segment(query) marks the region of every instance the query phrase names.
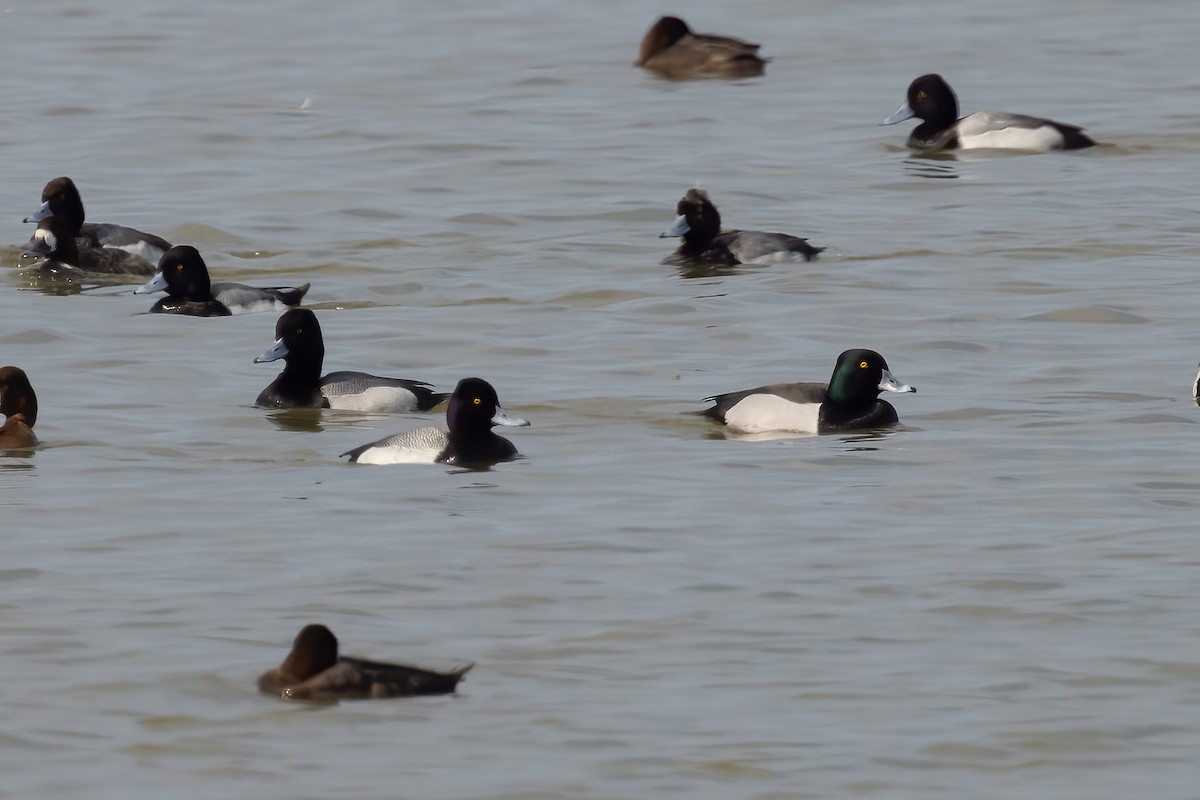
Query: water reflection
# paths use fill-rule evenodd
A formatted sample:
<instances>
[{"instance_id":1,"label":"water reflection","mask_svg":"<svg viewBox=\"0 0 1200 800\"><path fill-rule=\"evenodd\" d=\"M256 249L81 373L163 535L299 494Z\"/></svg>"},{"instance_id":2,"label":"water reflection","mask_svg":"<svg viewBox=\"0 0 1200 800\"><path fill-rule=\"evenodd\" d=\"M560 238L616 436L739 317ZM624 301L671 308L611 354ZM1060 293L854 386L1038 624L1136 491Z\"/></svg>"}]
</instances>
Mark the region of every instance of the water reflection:
<instances>
[{"instance_id":1,"label":"water reflection","mask_svg":"<svg viewBox=\"0 0 1200 800\"><path fill-rule=\"evenodd\" d=\"M325 429L322 423L322 409L316 408L290 408L271 411L265 417L279 430L290 432L320 432Z\"/></svg>"},{"instance_id":2,"label":"water reflection","mask_svg":"<svg viewBox=\"0 0 1200 800\"><path fill-rule=\"evenodd\" d=\"M954 163L958 158L954 153L947 151L942 152L914 155L909 156L904 162L906 172L917 177L936 179L956 179L960 177Z\"/></svg>"}]
</instances>

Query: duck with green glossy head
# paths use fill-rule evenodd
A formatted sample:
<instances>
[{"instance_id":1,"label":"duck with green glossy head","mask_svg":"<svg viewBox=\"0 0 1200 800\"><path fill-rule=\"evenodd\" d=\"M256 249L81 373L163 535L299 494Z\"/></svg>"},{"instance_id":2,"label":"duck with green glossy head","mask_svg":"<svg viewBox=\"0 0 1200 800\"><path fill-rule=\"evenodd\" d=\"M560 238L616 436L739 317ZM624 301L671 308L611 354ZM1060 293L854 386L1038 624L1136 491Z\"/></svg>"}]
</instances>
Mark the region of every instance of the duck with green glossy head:
<instances>
[{"instance_id":1,"label":"duck with green glossy head","mask_svg":"<svg viewBox=\"0 0 1200 800\"><path fill-rule=\"evenodd\" d=\"M892 374L884 357L873 350L853 349L843 352L838 358L829 383L794 383L770 385L708 397L714 406L699 413L727 426L737 433L792 432L801 433L829 433L879 427L899 422L894 406L878 397L882 391L907 393L916 392L915 387L902 383Z\"/></svg>"}]
</instances>

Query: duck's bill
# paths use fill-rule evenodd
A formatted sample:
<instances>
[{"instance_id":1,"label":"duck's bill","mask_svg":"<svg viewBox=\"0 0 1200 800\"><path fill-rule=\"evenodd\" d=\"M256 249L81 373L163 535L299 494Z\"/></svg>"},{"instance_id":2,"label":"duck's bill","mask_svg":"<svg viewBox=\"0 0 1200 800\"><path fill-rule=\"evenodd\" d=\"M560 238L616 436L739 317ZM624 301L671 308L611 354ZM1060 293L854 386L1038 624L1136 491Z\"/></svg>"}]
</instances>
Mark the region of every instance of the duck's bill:
<instances>
[{"instance_id":1,"label":"duck's bill","mask_svg":"<svg viewBox=\"0 0 1200 800\"><path fill-rule=\"evenodd\" d=\"M895 124L911 118L915 116L915 112L910 107L906 101L892 114L881 121L880 125L883 126Z\"/></svg>"},{"instance_id":2,"label":"duck's bill","mask_svg":"<svg viewBox=\"0 0 1200 800\"><path fill-rule=\"evenodd\" d=\"M254 359L253 363L265 363L274 361L286 357L289 352L283 340L280 339L275 342L273 346Z\"/></svg>"},{"instance_id":3,"label":"duck's bill","mask_svg":"<svg viewBox=\"0 0 1200 800\"><path fill-rule=\"evenodd\" d=\"M918 390L913 386L901 383L889 370L884 369L882 377L878 387L882 391L886 391L906 393L914 393Z\"/></svg>"},{"instance_id":4,"label":"duck's bill","mask_svg":"<svg viewBox=\"0 0 1200 800\"><path fill-rule=\"evenodd\" d=\"M497 406L496 412L491 420L492 424L509 427L523 427L530 426L530 422L523 419L508 416L501 406Z\"/></svg>"},{"instance_id":5,"label":"duck's bill","mask_svg":"<svg viewBox=\"0 0 1200 800\"><path fill-rule=\"evenodd\" d=\"M41 207L30 216L25 218L22 222L26 223L36 223L53 216L49 206L49 201L43 203Z\"/></svg>"},{"instance_id":6,"label":"duck's bill","mask_svg":"<svg viewBox=\"0 0 1200 800\"><path fill-rule=\"evenodd\" d=\"M659 238L679 238L688 232L690 228L684 215L680 215L668 229L659 234Z\"/></svg>"},{"instance_id":7,"label":"duck's bill","mask_svg":"<svg viewBox=\"0 0 1200 800\"><path fill-rule=\"evenodd\" d=\"M163 272L159 271L146 283L134 290L134 294L144 294L159 291L164 291L169 288Z\"/></svg>"}]
</instances>

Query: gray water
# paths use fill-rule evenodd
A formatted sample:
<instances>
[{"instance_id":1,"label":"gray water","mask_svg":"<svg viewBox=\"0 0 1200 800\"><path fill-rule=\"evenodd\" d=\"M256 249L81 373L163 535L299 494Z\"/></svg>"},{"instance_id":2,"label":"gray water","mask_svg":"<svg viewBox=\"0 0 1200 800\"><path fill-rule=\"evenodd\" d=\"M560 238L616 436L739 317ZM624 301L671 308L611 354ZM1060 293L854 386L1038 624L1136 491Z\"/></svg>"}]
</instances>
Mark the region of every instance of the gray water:
<instances>
[{"instance_id":1,"label":"gray water","mask_svg":"<svg viewBox=\"0 0 1200 800\"><path fill-rule=\"evenodd\" d=\"M337 453L437 417L261 411L249 405L279 368L250 362L273 342L274 313L205 320L143 314L154 301L119 285L61 297L28 289L14 268L0 284L0 362L25 367L41 399L37 452L0 454L0 650L4 667L0 797L848 798L1200 798L1200 664L1194 378L1200 92L1195 51L1200 25L1193 2L698 2L676 10L695 26L759 41L772 61L763 80L670 83L631 67L642 32L665 8L652 3L165 3L82 1L5 6L4 262L15 265L44 181L68 174L79 184L91 219L136 225L201 249L218 280L307 282L326 337L326 366L429 380L447 391L464 375L482 375L532 428L504 431L526 457L481 473L439 466L351 467ZM713 393L786 380L826 380L838 352L873 346L919 394L894 397L903 424L883 434L735 441L688 412ZM478 662L456 696L311 708L260 697L253 683L308 621L329 624L350 654L434 666ZM910 124L879 129L916 74L944 73L967 111L1008 109L1083 125L1104 146L1076 153L952 160L912 157L903 146ZM696 275L658 264L675 243L657 239L686 188L706 187L730 226L794 232L828 248L819 261Z\"/></svg>"}]
</instances>

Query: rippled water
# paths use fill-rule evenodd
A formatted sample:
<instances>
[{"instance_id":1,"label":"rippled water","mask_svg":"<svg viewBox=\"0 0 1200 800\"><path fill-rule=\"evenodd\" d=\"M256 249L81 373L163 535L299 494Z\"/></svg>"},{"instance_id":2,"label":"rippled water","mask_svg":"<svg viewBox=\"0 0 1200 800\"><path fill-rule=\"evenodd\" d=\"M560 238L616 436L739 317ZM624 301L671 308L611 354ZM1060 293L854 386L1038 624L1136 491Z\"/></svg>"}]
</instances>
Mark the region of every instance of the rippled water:
<instances>
[{"instance_id":1,"label":"rippled water","mask_svg":"<svg viewBox=\"0 0 1200 800\"><path fill-rule=\"evenodd\" d=\"M349 467L336 454L431 417L260 411L249 406L279 368L250 362L273 341L274 314L201 320L143 315L154 300L114 286L61 297L26 289L15 269L0 284L0 362L24 366L40 396L37 452L0 455L0 639L6 678L0 797L443 797L448 798L1195 797L1200 664L1196 602L1195 337L1200 86L1192 68L1200 21L1190 3L979 3L695 4L679 11L696 27L759 40L772 61L763 80L671 84L630 67L643 31L663 9L650 3L150 3L80 3L5 7L8 109L0 127L6 162L4 263L15 266L43 182L64 173L80 184L91 219L129 223L199 247L221 280L311 281L331 369L360 369L436 382L481 374L532 428L506 432L527 458L489 470ZM706 395L781 380L825 380L840 350L874 346L919 393L894 399L904 424L887 434L731 441L688 412ZM434 666L478 662L457 696L308 709L257 695L253 682L308 621L330 624L349 653ZM943 72L965 108L1041 113L1082 125L1105 146L1079 153L952 160L910 157L905 126L877 128L918 73ZM697 275L658 265L673 243L657 239L685 188L707 187L729 226L791 231L829 249L818 262Z\"/></svg>"}]
</instances>

